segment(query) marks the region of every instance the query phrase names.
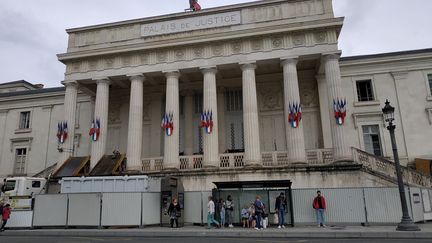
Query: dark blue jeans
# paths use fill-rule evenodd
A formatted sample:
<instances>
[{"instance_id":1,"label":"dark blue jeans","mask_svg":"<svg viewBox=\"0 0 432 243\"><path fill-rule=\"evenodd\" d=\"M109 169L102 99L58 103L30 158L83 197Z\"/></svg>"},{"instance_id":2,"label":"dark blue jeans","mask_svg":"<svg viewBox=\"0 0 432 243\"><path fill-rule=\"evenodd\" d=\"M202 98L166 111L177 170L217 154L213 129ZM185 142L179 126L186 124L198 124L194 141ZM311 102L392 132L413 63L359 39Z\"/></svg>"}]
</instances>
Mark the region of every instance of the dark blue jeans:
<instances>
[{"instance_id":1,"label":"dark blue jeans","mask_svg":"<svg viewBox=\"0 0 432 243\"><path fill-rule=\"evenodd\" d=\"M281 226L285 224L285 210L281 209L279 209L278 212L278 225Z\"/></svg>"},{"instance_id":2,"label":"dark blue jeans","mask_svg":"<svg viewBox=\"0 0 432 243\"><path fill-rule=\"evenodd\" d=\"M261 229L259 228L263 228L262 223L261 225L262 221L262 214L260 213L256 213L256 228Z\"/></svg>"}]
</instances>

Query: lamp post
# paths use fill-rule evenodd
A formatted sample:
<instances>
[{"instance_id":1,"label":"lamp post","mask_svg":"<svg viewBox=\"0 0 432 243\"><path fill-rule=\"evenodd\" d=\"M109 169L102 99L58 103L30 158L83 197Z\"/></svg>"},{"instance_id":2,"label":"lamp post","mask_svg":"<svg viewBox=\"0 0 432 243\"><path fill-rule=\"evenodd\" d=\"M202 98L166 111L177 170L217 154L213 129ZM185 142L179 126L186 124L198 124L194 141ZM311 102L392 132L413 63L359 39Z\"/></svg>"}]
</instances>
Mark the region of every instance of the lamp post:
<instances>
[{"instance_id":1,"label":"lamp post","mask_svg":"<svg viewBox=\"0 0 432 243\"><path fill-rule=\"evenodd\" d=\"M395 108L391 106L389 101L387 99L384 107L382 110L385 120L388 124L387 129L389 130L391 141L393 153L397 179L400 197L402 209L402 217L401 221L397 226L396 230L401 231L420 231L420 228L416 225L414 223L410 217L408 211L407 203L406 198L400 164L398 155L396 142L395 137L395 131L394 133L396 127L393 123L394 119L394 114Z\"/></svg>"}]
</instances>

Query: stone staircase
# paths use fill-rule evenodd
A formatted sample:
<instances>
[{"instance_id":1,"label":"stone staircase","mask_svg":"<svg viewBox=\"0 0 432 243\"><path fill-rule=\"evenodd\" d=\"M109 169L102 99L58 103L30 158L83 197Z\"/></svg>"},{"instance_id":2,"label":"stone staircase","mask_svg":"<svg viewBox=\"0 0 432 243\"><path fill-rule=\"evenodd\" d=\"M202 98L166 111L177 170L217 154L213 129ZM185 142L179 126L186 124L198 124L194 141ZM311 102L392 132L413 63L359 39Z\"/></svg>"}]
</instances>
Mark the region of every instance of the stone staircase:
<instances>
[{"instance_id":1,"label":"stone staircase","mask_svg":"<svg viewBox=\"0 0 432 243\"><path fill-rule=\"evenodd\" d=\"M393 162L382 157L376 156L368 153L357 148L352 147L353 162L363 165L363 170L369 173L377 176L389 181L396 183L396 171L395 166ZM430 188L432 185L432 177L424 175L414 170L404 166L401 166L403 177L404 183L410 185Z\"/></svg>"}]
</instances>

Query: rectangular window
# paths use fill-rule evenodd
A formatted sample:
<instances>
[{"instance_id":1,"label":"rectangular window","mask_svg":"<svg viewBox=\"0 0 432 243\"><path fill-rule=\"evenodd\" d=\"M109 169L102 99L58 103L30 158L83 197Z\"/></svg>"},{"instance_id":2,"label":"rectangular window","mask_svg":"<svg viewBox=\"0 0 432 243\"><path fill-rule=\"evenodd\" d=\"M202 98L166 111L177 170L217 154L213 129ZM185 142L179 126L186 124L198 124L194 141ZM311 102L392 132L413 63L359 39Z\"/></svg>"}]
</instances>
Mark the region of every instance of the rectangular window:
<instances>
[{"instance_id":1,"label":"rectangular window","mask_svg":"<svg viewBox=\"0 0 432 243\"><path fill-rule=\"evenodd\" d=\"M357 92L358 100L359 102L366 101L370 101L374 100L373 92L372 87L372 81L370 80L358 80L360 81L356 81Z\"/></svg>"},{"instance_id":2,"label":"rectangular window","mask_svg":"<svg viewBox=\"0 0 432 243\"><path fill-rule=\"evenodd\" d=\"M20 115L19 129L29 129L30 127L30 111L25 111L27 112L21 112Z\"/></svg>"},{"instance_id":3,"label":"rectangular window","mask_svg":"<svg viewBox=\"0 0 432 243\"><path fill-rule=\"evenodd\" d=\"M428 82L431 96L432 94L432 74L428 74L427 76L428 78Z\"/></svg>"},{"instance_id":4,"label":"rectangular window","mask_svg":"<svg viewBox=\"0 0 432 243\"><path fill-rule=\"evenodd\" d=\"M27 149L25 148L17 148L16 150L15 157L15 161L14 174L17 175L21 175L25 173L25 165L27 153Z\"/></svg>"},{"instance_id":5,"label":"rectangular window","mask_svg":"<svg viewBox=\"0 0 432 243\"><path fill-rule=\"evenodd\" d=\"M202 111L203 113L203 94L195 94L194 97L194 103L195 113L200 114Z\"/></svg>"},{"instance_id":6,"label":"rectangular window","mask_svg":"<svg viewBox=\"0 0 432 243\"><path fill-rule=\"evenodd\" d=\"M225 98L226 110L229 111L242 111L243 106L242 108L243 103L242 98L242 90L227 90L225 93Z\"/></svg>"},{"instance_id":7,"label":"rectangular window","mask_svg":"<svg viewBox=\"0 0 432 243\"><path fill-rule=\"evenodd\" d=\"M379 126L377 125L364 125L363 127L362 125L363 132L363 136L365 151L371 154L373 154L377 156L383 156L382 152L380 139Z\"/></svg>"}]
</instances>

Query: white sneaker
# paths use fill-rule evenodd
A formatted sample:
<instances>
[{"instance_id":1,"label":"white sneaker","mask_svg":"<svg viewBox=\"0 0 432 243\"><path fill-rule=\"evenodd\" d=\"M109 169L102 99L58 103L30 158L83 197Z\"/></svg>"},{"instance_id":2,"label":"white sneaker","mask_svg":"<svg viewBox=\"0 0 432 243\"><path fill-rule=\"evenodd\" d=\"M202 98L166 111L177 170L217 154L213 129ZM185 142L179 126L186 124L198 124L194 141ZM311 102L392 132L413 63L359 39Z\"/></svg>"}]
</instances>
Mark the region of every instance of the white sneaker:
<instances>
[{"instance_id":1,"label":"white sneaker","mask_svg":"<svg viewBox=\"0 0 432 243\"><path fill-rule=\"evenodd\" d=\"M282 228L285 228L284 224L283 226L282 224Z\"/></svg>"},{"instance_id":2,"label":"white sneaker","mask_svg":"<svg viewBox=\"0 0 432 243\"><path fill-rule=\"evenodd\" d=\"M228 226L231 228L235 227L231 224Z\"/></svg>"},{"instance_id":3,"label":"white sneaker","mask_svg":"<svg viewBox=\"0 0 432 243\"><path fill-rule=\"evenodd\" d=\"M318 228L322 227L320 226L322 225L318 224Z\"/></svg>"},{"instance_id":4,"label":"white sneaker","mask_svg":"<svg viewBox=\"0 0 432 243\"><path fill-rule=\"evenodd\" d=\"M278 226L278 229L281 229L281 226Z\"/></svg>"},{"instance_id":5,"label":"white sneaker","mask_svg":"<svg viewBox=\"0 0 432 243\"><path fill-rule=\"evenodd\" d=\"M260 230L256 227L253 229L258 230Z\"/></svg>"}]
</instances>

